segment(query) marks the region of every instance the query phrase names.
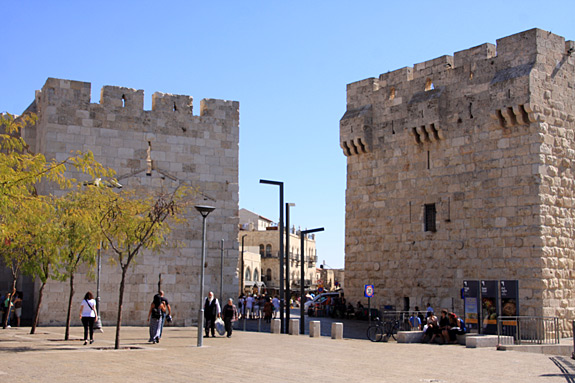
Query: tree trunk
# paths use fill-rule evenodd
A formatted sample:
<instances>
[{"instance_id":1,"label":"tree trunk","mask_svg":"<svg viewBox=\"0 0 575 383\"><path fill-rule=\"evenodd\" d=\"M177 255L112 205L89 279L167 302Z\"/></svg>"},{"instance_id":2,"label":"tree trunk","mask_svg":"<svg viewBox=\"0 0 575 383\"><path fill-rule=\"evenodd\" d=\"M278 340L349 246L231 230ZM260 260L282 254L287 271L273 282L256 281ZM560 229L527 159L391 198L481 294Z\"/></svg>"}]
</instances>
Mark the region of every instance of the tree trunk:
<instances>
[{"instance_id":1,"label":"tree trunk","mask_svg":"<svg viewBox=\"0 0 575 383\"><path fill-rule=\"evenodd\" d=\"M11 292L10 301L8 307L8 312L3 321L2 325L3 329L6 329L8 324L8 320L10 316L10 311L12 303L14 299L14 294L16 290L16 285L17 277L18 276L13 273L12 274L13 278L12 285L10 291ZM2 310L6 309L4 308L4 302L1 302Z\"/></svg>"},{"instance_id":2,"label":"tree trunk","mask_svg":"<svg viewBox=\"0 0 575 383\"><path fill-rule=\"evenodd\" d=\"M65 340L69 340L69 336L71 320L71 314L73 298L75 292L74 289L74 274L70 274L70 288L69 299L67 315L66 323L65 336Z\"/></svg>"},{"instance_id":3,"label":"tree trunk","mask_svg":"<svg viewBox=\"0 0 575 383\"><path fill-rule=\"evenodd\" d=\"M32 323L32 327L30 333L31 334L35 334L35 329L36 329L39 316L39 313L43 297L43 291L47 282L43 282L39 291L37 307L36 308L33 321Z\"/></svg>"},{"instance_id":4,"label":"tree trunk","mask_svg":"<svg viewBox=\"0 0 575 383\"><path fill-rule=\"evenodd\" d=\"M115 344L115 349L119 349L120 343L120 332L122 316L122 308L124 292L126 273L129 266L129 263L122 267L122 274L120 286L119 291L119 296L118 309L116 329Z\"/></svg>"}]
</instances>

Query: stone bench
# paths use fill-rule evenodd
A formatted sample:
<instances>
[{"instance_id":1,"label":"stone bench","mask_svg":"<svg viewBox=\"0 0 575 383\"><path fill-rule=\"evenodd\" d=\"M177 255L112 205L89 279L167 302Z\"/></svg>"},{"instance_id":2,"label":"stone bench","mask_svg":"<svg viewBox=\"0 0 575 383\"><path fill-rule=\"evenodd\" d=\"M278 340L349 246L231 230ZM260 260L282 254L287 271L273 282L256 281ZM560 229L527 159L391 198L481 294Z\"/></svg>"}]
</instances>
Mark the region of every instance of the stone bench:
<instances>
[{"instance_id":1,"label":"stone bench","mask_svg":"<svg viewBox=\"0 0 575 383\"><path fill-rule=\"evenodd\" d=\"M468 335L465 339L467 348L490 347L498 347L498 340L499 340L497 335L476 335L466 334ZM507 343L513 344L513 337L509 336L503 336L502 339L504 344Z\"/></svg>"},{"instance_id":2,"label":"stone bench","mask_svg":"<svg viewBox=\"0 0 575 383\"><path fill-rule=\"evenodd\" d=\"M477 336L477 334L471 334L467 333L465 334L457 335L457 343L460 345L466 345L467 343L467 338L473 336Z\"/></svg>"},{"instance_id":3,"label":"stone bench","mask_svg":"<svg viewBox=\"0 0 575 383\"><path fill-rule=\"evenodd\" d=\"M423 338L423 331L400 331L396 334L397 342L400 343L421 343Z\"/></svg>"}]
</instances>

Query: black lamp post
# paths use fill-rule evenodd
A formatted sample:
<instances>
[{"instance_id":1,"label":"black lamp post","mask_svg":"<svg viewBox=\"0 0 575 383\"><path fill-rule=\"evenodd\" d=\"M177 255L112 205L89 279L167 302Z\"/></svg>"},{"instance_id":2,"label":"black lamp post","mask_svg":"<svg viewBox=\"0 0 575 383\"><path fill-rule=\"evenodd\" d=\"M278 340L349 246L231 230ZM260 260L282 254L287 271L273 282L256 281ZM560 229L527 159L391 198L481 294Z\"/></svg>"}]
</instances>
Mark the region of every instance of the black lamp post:
<instances>
[{"instance_id":1,"label":"black lamp post","mask_svg":"<svg viewBox=\"0 0 575 383\"><path fill-rule=\"evenodd\" d=\"M300 334L305 334L305 313L304 306L303 301L304 303L305 290L304 286L305 272L305 268L304 264L305 258L305 238L308 234L316 232L324 231L324 227L319 228L301 231L300 244L301 248L300 271L301 275L300 276L301 280L300 284L301 292L301 300L302 302L300 312Z\"/></svg>"},{"instance_id":2,"label":"black lamp post","mask_svg":"<svg viewBox=\"0 0 575 383\"><path fill-rule=\"evenodd\" d=\"M285 203L286 215L286 247L285 251L286 267L286 298L287 302L286 311L286 319L289 327L290 313L291 291L290 268L291 259L290 254L290 217L289 213L290 211L290 207L294 207L296 203Z\"/></svg>"},{"instance_id":3,"label":"black lamp post","mask_svg":"<svg viewBox=\"0 0 575 383\"><path fill-rule=\"evenodd\" d=\"M244 294L245 287L244 286L244 270L245 266L244 263L244 240L247 235L248 234L244 234L241 238L242 246L241 254L241 258L240 287L240 296ZM245 313L242 313L242 317L243 315Z\"/></svg>"},{"instance_id":4,"label":"black lamp post","mask_svg":"<svg viewBox=\"0 0 575 383\"><path fill-rule=\"evenodd\" d=\"M280 327L282 333L286 333L284 326L284 305L285 301L284 282L284 215L284 211L283 207L284 201L284 183L279 181L275 181L267 180L260 179L260 183L264 184L268 184L275 185L279 186L279 232L280 245L279 254L279 272L280 284L279 288L280 302Z\"/></svg>"},{"instance_id":5,"label":"black lamp post","mask_svg":"<svg viewBox=\"0 0 575 383\"><path fill-rule=\"evenodd\" d=\"M200 298L199 302L200 308L198 314L198 328L197 343L197 347L203 347L203 329L204 325L203 321L204 317L204 306L203 302L204 292L204 267L206 255L206 217L216 208L211 206L196 205L195 208L199 211L202 216L202 253L201 257L200 288Z\"/></svg>"}]
</instances>

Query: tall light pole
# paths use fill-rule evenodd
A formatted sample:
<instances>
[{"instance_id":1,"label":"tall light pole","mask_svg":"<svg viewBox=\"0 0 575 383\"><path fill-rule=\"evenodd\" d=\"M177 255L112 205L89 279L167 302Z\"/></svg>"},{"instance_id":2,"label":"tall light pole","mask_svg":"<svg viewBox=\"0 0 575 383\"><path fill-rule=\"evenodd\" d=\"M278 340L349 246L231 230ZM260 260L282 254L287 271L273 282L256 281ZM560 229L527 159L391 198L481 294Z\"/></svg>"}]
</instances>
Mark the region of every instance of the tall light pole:
<instances>
[{"instance_id":1,"label":"tall light pole","mask_svg":"<svg viewBox=\"0 0 575 383\"><path fill-rule=\"evenodd\" d=\"M204 267L206 255L206 217L216 208L211 206L196 205L195 208L199 211L202 216L202 246L200 281L200 297L199 302L200 308L198 314L198 328L197 343L197 347L203 347L203 329L204 325L203 321L204 317L204 306L203 302L204 292Z\"/></svg>"},{"instance_id":2,"label":"tall light pole","mask_svg":"<svg viewBox=\"0 0 575 383\"><path fill-rule=\"evenodd\" d=\"M221 260L220 287L220 304L222 304L223 300L223 281L224 271L223 273L224 265L224 239L222 239L221 242Z\"/></svg>"},{"instance_id":3,"label":"tall light pole","mask_svg":"<svg viewBox=\"0 0 575 383\"><path fill-rule=\"evenodd\" d=\"M286 267L286 298L287 302L286 311L286 316L288 325L289 327L290 313L291 291L290 268L291 259L290 254L290 217L289 213L290 211L290 207L295 207L295 203L285 203L286 215L286 247L285 251Z\"/></svg>"},{"instance_id":4,"label":"tall light pole","mask_svg":"<svg viewBox=\"0 0 575 383\"><path fill-rule=\"evenodd\" d=\"M280 302L280 327L282 333L286 333L284 326L284 306L285 302L284 281L284 211L283 207L284 201L284 183L280 181L276 181L266 180L260 179L260 183L265 184L269 184L279 186L279 233L280 247L278 255L279 255L279 272L280 284L279 288Z\"/></svg>"},{"instance_id":5,"label":"tall light pole","mask_svg":"<svg viewBox=\"0 0 575 383\"><path fill-rule=\"evenodd\" d=\"M241 238L242 246L241 254L241 258L240 287L240 296L244 294L244 266L245 268L244 261L244 239L247 235L248 234L244 234ZM243 317L243 312L242 315Z\"/></svg>"},{"instance_id":6,"label":"tall light pole","mask_svg":"<svg viewBox=\"0 0 575 383\"><path fill-rule=\"evenodd\" d=\"M103 332L101 320L100 301L100 288L101 266L101 251L103 244L100 240L100 245L97 251L97 279L96 310L98 318L94 325L94 329L98 330L101 332ZM98 187L101 185L111 188L121 189L124 186L114 179L106 180L102 181L101 177L91 181L85 181L82 186L94 186Z\"/></svg>"},{"instance_id":7,"label":"tall light pole","mask_svg":"<svg viewBox=\"0 0 575 383\"><path fill-rule=\"evenodd\" d=\"M305 295L304 283L305 275L304 260L305 262L305 238L308 234L316 232L324 231L324 227L319 228L301 231L300 243L301 249L300 270L301 276L300 274L301 281L300 285L301 291L301 297L302 303L300 313L300 334L305 334L305 311L303 305L303 298Z\"/></svg>"},{"instance_id":8,"label":"tall light pole","mask_svg":"<svg viewBox=\"0 0 575 383\"><path fill-rule=\"evenodd\" d=\"M98 248L97 253L97 279L96 310L98 314L97 320L95 324L94 325L94 329L98 330L103 333L102 327L100 311L100 288L101 266L101 250L102 244L100 241L100 248Z\"/></svg>"}]
</instances>

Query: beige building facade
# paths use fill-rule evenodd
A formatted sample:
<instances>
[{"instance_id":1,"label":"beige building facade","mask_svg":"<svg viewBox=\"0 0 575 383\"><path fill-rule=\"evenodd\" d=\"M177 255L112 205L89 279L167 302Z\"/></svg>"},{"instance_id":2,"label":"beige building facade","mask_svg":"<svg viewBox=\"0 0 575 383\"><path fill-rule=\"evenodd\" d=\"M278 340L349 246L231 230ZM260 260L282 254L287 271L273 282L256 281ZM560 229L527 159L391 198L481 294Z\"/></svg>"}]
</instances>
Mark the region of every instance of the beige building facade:
<instances>
[{"instance_id":1,"label":"beige building facade","mask_svg":"<svg viewBox=\"0 0 575 383\"><path fill-rule=\"evenodd\" d=\"M152 193L171 191L183 182L199 190L193 204L211 205L216 208L207 218L207 252L205 268L205 291L213 291L219 296L220 274L223 270L224 297L237 294L238 214L239 191L238 184L239 102L210 99L201 100L198 115L193 115L193 97L155 92L152 97L152 110L144 110L144 91L114 86L103 86L99 103L91 103L91 83L49 77L26 112L38 113L37 125L25 129L23 135L33 151L61 161L74 151L93 151L96 161L117 171L117 179L124 188L142 188ZM168 245L161 254L142 253L128 273L123 310L123 325L145 325L149 306L159 282L171 304L175 325L190 325L197 322L197 314L201 300L199 296L199 279L201 267L202 217L193 207L187 214L188 223L175 227ZM108 254L104 252L101 279L101 315L104 325L115 323L117 311L120 267L111 263ZM65 323L68 292L68 284L50 280L46 287L40 318L41 325ZM76 276L75 301L79 305L84 293L89 290L96 294L96 282L83 270ZM227 251L223 265L220 260L220 242L223 238ZM43 192L56 192L48 187Z\"/></svg>"},{"instance_id":2,"label":"beige building facade","mask_svg":"<svg viewBox=\"0 0 575 383\"><path fill-rule=\"evenodd\" d=\"M332 291L344 288L345 284L345 273L344 269L333 269L327 268L322 266L322 267L316 269L316 281L318 289L320 288L326 291Z\"/></svg>"},{"instance_id":3,"label":"beige building facade","mask_svg":"<svg viewBox=\"0 0 575 383\"><path fill-rule=\"evenodd\" d=\"M546 31L534 29L497 40L496 44L485 44L350 84L347 88L347 109L340 122L340 143L347 160L346 225L346 295L351 302L363 298L363 284L374 284L376 306L392 305L398 308L431 305L463 312L460 296L463 280L519 280L520 315L560 317L562 334L569 334L575 314L575 76L575 43Z\"/></svg>"},{"instance_id":4,"label":"beige building facade","mask_svg":"<svg viewBox=\"0 0 575 383\"><path fill-rule=\"evenodd\" d=\"M270 220L246 209L240 209L240 229L238 238L240 245L244 243L244 256L254 258L252 254L247 254L246 249L254 249L259 254L261 262L259 268L255 266L249 270L249 263L245 260L243 269L244 277L244 292L257 282L263 282L267 291L271 293L278 293L280 285L279 248L280 239L277 226ZM299 295L301 283L301 235L293 226L289 231L290 250L289 269L290 288L294 294ZM316 266L317 260L316 244L314 235L308 235L304 242L305 246L304 273L304 289L313 291L317 286ZM284 260L284 287L288 287L285 283L287 260ZM237 270L241 270L241 246L240 248L240 257ZM284 236L284 246L286 246L287 236ZM247 276L251 276L252 280L248 280Z\"/></svg>"}]
</instances>

